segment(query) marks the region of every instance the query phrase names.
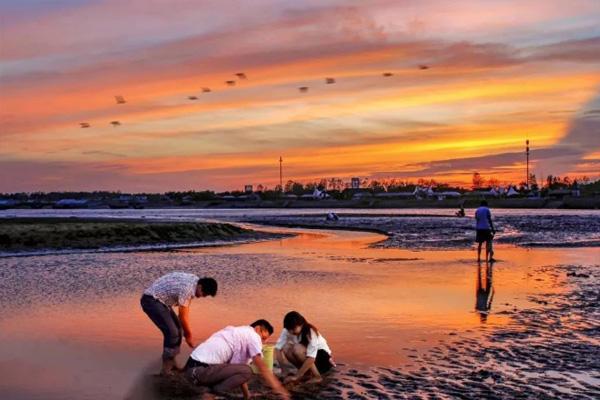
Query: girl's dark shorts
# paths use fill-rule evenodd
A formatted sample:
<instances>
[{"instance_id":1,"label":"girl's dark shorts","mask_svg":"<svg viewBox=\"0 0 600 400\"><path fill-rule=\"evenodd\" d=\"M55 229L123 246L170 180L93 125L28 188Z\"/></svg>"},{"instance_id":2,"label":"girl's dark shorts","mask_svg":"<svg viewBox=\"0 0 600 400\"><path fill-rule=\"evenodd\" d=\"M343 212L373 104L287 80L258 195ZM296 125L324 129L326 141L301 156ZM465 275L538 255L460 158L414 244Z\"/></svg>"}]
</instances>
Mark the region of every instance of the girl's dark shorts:
<instances>
[{"instance_id":1,"label":"girl's dark shorts","mask_svg":"<svg viewBox=\"0 0 600 400\"><path fill-rule=\"evenodd\" d=\"M322 350L318 350L315 360L315 365L317 368L320 374L323 374L328 371L332 368L332 365L330 360L331 358L330 354L326 352L327 351L320 349Z\"/></svg>"}]
</instances>

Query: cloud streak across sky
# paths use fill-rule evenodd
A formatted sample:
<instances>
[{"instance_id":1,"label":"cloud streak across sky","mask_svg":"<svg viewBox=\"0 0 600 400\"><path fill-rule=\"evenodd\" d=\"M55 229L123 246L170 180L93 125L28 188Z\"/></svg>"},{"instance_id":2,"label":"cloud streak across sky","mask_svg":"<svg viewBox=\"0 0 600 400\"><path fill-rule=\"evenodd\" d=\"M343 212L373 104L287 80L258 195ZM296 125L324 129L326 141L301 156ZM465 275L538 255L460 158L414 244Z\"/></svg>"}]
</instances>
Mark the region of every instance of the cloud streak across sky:
<instances>
[{"instance_id":1,"label":"cloud streak across sky","mask_svg":"<svg viewBox=\"0 0 600 400\"><path fill-rule=\"evenodd\" d=\"M278 157L284 156L286 178L303 180L321 177L379 176L426 177L466 184L474 170L514 181L520 180L524 139L531 139L534 173L598 176L599 130L600 52L600 4L596 1L455 1L343 1L272 1L233 2L211 1L66 1L49 3L30 0L0 3L0 191L94 189L161 191L176 189L236 189L247 183L274 185L278 180ZM243 71L249 77L230 88L223 83ZM116 105L114 95L124 95L128 103ZM324 77L336 77L336 84L325 85ZM90 122L88 130L79 128L79 122ZM121 127L110 126L112 120L122 121ZM201 93L201 87L211 87L212 93ZM297 91L300 86L309 86L307 93Z\"/></svg>"}]
</instances>

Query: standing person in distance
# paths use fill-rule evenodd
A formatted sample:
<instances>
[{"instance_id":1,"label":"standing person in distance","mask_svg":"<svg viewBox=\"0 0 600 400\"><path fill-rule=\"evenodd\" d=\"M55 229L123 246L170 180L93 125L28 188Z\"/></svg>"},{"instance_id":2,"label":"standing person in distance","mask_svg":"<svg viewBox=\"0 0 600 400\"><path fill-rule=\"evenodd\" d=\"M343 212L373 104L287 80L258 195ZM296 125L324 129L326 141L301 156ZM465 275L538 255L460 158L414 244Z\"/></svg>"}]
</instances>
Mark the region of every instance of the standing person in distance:
<instances>
[{"instance_id":1,"label":"standing person in distance","mask_svg":"<svg viewBox=\"0 0 600 400\"><path fill-rule=\"evenodd\" d=\"M494 254L492 245L492 241L496 231L493 224L491 212L489 208L486 200L482 200L475 213L476 225L476 241L478 244L478 262L481 262L481 256L482 246L485 241L486 245L486 260L492 262L496 260L493 257Z\"/></svg>"}]
</instances>

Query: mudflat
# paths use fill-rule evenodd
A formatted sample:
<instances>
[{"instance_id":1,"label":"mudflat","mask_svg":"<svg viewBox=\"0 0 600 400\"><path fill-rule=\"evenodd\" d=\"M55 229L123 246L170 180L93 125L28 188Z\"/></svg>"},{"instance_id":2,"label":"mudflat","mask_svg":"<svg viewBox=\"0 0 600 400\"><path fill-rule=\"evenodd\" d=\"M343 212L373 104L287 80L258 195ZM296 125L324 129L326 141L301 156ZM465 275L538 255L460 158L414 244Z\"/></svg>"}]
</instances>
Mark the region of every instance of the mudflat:
<instances>
[{"instance_id":1,"label":"mudflat","mask_svg":"<svg viewBox=\"0 0 600 400\"><path fill-rule=\"evenodd\" d=\"M316 229L266 228L295 236L231 246L189 248L170 251L116 252L84 251L0 258L0 394L15 400L37 398L56 400L67 398L149 400L198 399L204 392L179 379L170 380L157 378L162 346L161 334L142 311L139 302L142 291L158 277L172 271L185 271L217 279L220 285L217 297L194 300L189 319L199 340L228 325L243 325L264 317L275 326L274 341L282 329L282 317L293 308L306 314L327 339L339 367L326 376L324 384L289 387L295 399L535 399L539 398L590 399L600 398L600 365L598 287L600 276L596 246L599 212L533 212L494 210L499 230L495 264L477 263L472 241L472 221L444 216L422 215L342 215L337 225L323 223L324 211L317 217L282 215L278 209L267 213L246 210L217 217L231 221L257 221L323 225ZM216 218L199 211L185 215L179 211L145 210L136 212L145 219ZM261 383L253 381L250 389L260 398L273 398ZM176 361L183 366L191 350L184 345ZM345 226L389 232L390 236L356 230L345 231Z\"/></svg>"},{"instance_id":2,"label":"mudflat","mask_svg":"<svg viewBox=\"0 0 600 400\"><path fill-rule=\"evenodd\" d=\"M264 232L259 232L226 223L155 221L128 219L36 218L8 218L0 220L0 251L11 252L38 250L93 249L115 246L131 246L165 244L179 244L218 241L223 241L270 238L274 236Z\"/></svg>"}]
</instances>

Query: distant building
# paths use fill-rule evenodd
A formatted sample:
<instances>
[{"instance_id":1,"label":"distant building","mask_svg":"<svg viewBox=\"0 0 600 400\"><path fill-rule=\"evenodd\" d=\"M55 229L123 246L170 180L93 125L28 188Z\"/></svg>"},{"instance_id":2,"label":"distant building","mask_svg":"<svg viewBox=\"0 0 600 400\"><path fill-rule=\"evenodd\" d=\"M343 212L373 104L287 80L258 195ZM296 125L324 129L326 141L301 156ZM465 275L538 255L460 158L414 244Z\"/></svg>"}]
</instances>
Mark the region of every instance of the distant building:
<instances>
[{"instance_id":1,"label":"distant building","mask_svg":"<svg viewBox=\"0 0 600 400\"><path fill-rule=\"evenodd\" d=\"M354 178L351 178L351 188L354 189L359 189L360 187L360 179L356 177L352 177Z\"/></svg>"},{"instance_id":2,"label":"distant building","mask_svg":"<svg viewBox=\"0 0 600 400\"><path fill-rule=\"evenodd\" d=\"M8 199L0 199L0 209L5 210L3 209L8 209L16 205L16 203L14 200Z\"/></svg>"},{"instance_id":3,"label":"distant building","mask_svg":"<svg viewBox=\"0 0 600 400\"><path fill-rule=\"evenodd\" d=\"M562 199L566 197L571 196L573 195L572 190L564 188L565 189L559 189L549 190L547 196L550 198L558 199Z\"/></svg>"},{"instance_id":4,"label":"distant building","mask_svg":"<svg viewBox=\"0 0 600 400\"><path fill-rule=\"evenodd\" d=\"M352 195L352 200L361 200L367 198L372 198L373 196L373 194L368 191L359 191L361 192L357 192Z\"/></svg>"},{"instance_id":5,"label":"distant building","mask_svg":"<svg viewBox=\"0 0 600 400\"><path fill-rule=\"evenodd\" d=\"M244 190L245 193L252 193L253 191L253 185L245 185Z\"/></svg>"},{"instance_id":6,"label":"distant building","mask_svg":"<svg viewBox=\"0 0 600 400\"><path fill-rule=\"evenodd\" d=\"M61 199L54 203L53 208L62 209L88 208L88 201L84 199Z\"/></svg>"},{"instance_id":7,"label":"distant building","mask_svg":"<svg viewBox=\"0 0 600 400\"><path fill-rule=\"evenodd\" d=\"M375 197L380 198L402 199L414 198L415 196L414 192L381 192L383 193L378 193L374 195Z\"/></svg>"},{"instance_id":8,"label":"distant building","mask_svg":"<svg viewBox=\"0 0 600 400\"><path fill-rule=\"evenodd\" d=\"M435 196L436 196L438 200L442 200L450 198L455 198L453 199L459 198L462 196L460 192L452 191L444 191L442 192L435 192Z\"/></svg>"}]
</instances>

